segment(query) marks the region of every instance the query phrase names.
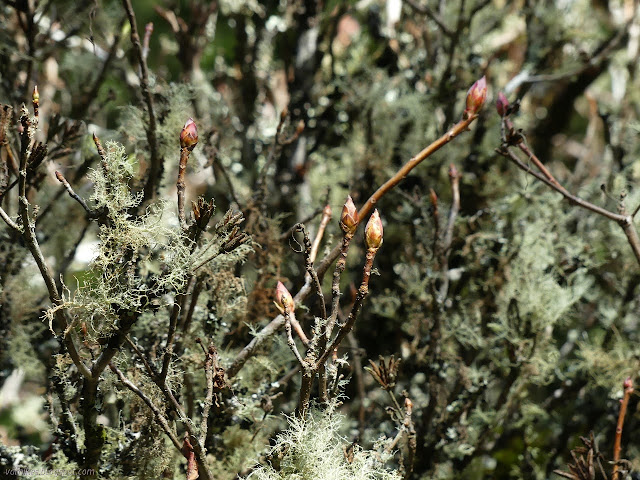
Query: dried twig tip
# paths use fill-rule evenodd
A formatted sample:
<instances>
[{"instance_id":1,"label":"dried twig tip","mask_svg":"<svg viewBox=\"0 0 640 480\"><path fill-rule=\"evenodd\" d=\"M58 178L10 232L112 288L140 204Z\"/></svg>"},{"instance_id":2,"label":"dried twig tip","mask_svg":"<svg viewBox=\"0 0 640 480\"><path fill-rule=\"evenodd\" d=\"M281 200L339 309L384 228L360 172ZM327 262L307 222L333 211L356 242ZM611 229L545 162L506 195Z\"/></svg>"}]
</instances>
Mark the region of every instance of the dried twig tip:
<instances>
[{"instance_id":1,"label":"dried twig tip","mask_svg":"<svg viewBox=\"0 0 640 480\"><path fill-rule=\"evenodd\" d=\"M294 310L294 301L290 293L287 289L282 282L278 281L276 289L276 305L284 312L285 308L290 312Z\"/></svg>"},{"instance_id":2,"label":"dried twig tip","mask_svg":"<svg viewBox=\"0 0 640 480\"><path fill-rule=\"evenodd\" d=\"M197 145L198 141L198 136L197 127L195 123L192 118L189 118L185 124L181 132L180 137L180 144L181 148L185 148L191 151Z\"/></svg>"},{"instance_id":3,"label":"dried twig tip","mask_svg":"<svg viewBox=\"0 0 640 480\"><path fill-rule=\"evenodd\" d=\"M383 226L377 208L371 216L366 226L365 231L365 238L366 244L369 249L373 249L377 250L381 246L383 242Z\"/></svg>"},{"instance_id":4,"label":"dried twig tip","mask_svg":"<svg viewBox=\"0 0 640 480\"><path fill-rule=\"evenodd\" d=\"M465 114L468 116L477 115L483 106L485 102L487 94L487 88L486 77L484 76L476 81L470 88L467 94Z\"/></svg>"},{"instance_id":5,"label":"dried twig tip","mask_svg":"<svg viewBox=\"0 0 640 480\"><path fill-rule=\"evenodd\" d=\"M357 228L358 222L358 213L354 203L350 195L349 195L343 207L340 220L340 225L344 233L349 233L353 234Z\"/></svg>"}]
</instances>

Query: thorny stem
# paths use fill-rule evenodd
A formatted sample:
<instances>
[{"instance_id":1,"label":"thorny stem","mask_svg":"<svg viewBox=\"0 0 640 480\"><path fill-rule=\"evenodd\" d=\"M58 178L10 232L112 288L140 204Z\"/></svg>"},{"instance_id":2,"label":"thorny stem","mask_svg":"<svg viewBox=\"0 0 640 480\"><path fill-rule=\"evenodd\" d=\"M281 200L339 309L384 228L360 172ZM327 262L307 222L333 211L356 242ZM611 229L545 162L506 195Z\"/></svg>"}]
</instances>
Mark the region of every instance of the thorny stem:
<instances>
[{"instance_id":1,"label":"thorny stem","mask_svg":"<svg viewBox=\"0 0 640 480\"><path fill-rule=\"evenodd\" d=\"M632 381L629 377L624 383L624 395L621 401L620 409L616 429L614 445L613 458L614 465L613 467L612 480L619 480L619 467L618 463L620 459L621 447L621 440L624 421L629 400L634 390Z\"/></svg>"}]
</instances>

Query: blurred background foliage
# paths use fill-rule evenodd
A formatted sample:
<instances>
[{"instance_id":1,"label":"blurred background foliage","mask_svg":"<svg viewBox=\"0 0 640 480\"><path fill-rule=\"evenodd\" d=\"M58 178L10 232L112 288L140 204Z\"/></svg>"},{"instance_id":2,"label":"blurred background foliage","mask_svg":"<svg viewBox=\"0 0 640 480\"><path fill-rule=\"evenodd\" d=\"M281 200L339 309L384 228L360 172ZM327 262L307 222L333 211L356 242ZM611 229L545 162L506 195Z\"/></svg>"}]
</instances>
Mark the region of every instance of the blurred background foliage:
<instances>
[{"instance_id":1,"label":"blurred background foliage","mask_svg":"<svg viewBox=\"0 0 640 480\"><path fill-rule=\"evenodd\" d=\"M494 152L501 145L501 121L492 104L502 90L519 108L513 119L529 146L570 192L615 211L621 201L632 212L640 203L640 24L635 0L139 0L133 4L141 37L148 23L154 24L148 48L149 84L156 108L159 156L165 169L155 199L165 228L176 228L174 179L178 175L179 133L188 117L194 117L201 135L187 171L187 199L202 197L215 200L217 223L229 208L243 213L252 249L207 268L180 358L172 362L171 375L192 411L205 390L196 336L213 340L227 369L240 351L278 312L272 303L275 281L282 280L293 294L305 283L303 259L287 231L299 220L316 233L322 208L329 203L335 216L326 232L318 259L342 238L336 218L348 193L359 206L405 162L442 134L462 116L468 86L486 74L490 97L470 131L455 139L417 168L377 204L385 224L384 243L376 259L370 292L353 334L337 353L349 362L337 368L343 380L340 429L330 422L326 428L344 444L384 450L379 438L395 438L400 424L389 410L391 398L362 367L381 356L402 359L391 391L412 401L415 458L407 437L395 445L387 468L407 478L552 479L554 469L567 470L571 450L592 430L605 458L611 459L623 380L629 376L637 382L640 369L640 271L625 237L615 224L567 202ZM96 223L68 196L52 174L60 169L82 198L90 199L95 185L87 180L89 168L98 168L91 134L124 144L134 194L142 191L149 171L148 115L141 93L138 64L131 47L130 27L121 1L5 0L0 4L0 104L29 105L34 84L40 89L40 139L49 145L49 155L34 178L31 202L38 205L37 234L59 287L66 286L79 322L92 322L91 302L76 294L101 276L94 259L102 237ZM0 228L0 441L2 466L74 465L82 462L61 445L63 437L56 423L62 409L80 417L80 378L42 318L49 306L43 284L22 240L3 224ZM294 437L312 452L325 447L304 427L282 436L297 401L299 378L289 374L296 363L281 332L266 341L230 380L209 418L208 461L215 479L249 475L259 464L276 464L270 446ZM143 403L106 371L100 389L99 421L109 429L99 478L170 478L185 476L185 459L172 449ZM182 287L169 287L154 306L143 306L131 334L147 352L161 347L173 298ZM628 471L640 468L638 396L632 396L622 440ZM343 310L351 303L350 284L358 284L364 258L360 232L342 277ZM452 162L460 173L460 213L454 217L453 237L444 253L444 229L452 201L448 169ZM11 216L17 212L15 191L5 195L14 177L6 148L1 148L2 206ZM128 346L123 347L116 362L156 398L159 398ZM319 305L312 295L297 316L307 330ZM291 144L274 146L280 113L288 109L284 128ZM17 141L17 116L7 126L7 145ZM146 248L175 254L169 238ZM111 332L104 322L93 326L97 343ZM255 470L256 478L282 478L264 466ZM430 188L437 194L438 228ZM149 253L152 264L173 267ZM373 469L370 478L384 478L384 470Z\"/></svg>"}]
</instances>

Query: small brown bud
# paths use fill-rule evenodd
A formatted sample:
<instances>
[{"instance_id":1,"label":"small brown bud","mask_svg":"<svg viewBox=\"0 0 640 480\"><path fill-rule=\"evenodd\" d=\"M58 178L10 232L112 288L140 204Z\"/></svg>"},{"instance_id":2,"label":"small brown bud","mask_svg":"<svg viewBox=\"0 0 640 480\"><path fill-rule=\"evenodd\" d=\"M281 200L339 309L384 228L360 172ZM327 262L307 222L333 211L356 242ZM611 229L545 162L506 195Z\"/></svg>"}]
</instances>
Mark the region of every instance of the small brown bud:
<instances>
[{"instance_id":1,"label":"small brown bud","mask_svg":"<svg viewBox=\"0 0 640 480\"><path fill-rule=\"evenodd\" d=\"M365 241L368 248L377 250L381 246L383 242L383 226L377 208L371 216L366 226L365 231Z\"/></svg>"},{"instance_id":2,"label":"small brown bud","mask_svg":"<svg viewBox=\"0 0 640 480\"><path fill-rule=\"evenodd\" d=\"M191 117L185 124L181 132L180 137L180 144L181 148L185 148L191 151L197 145L198 141L198 136L197 127L195 123Z\"/></svg>"},{"instance_id":3,"label":"small brown bud","mask_svg":"<svg viewBox=\"0 0 640 480\"><path fill-rule=\"evenodd\" d=\"M413 406L413 403L408 396L405 399L405 407L407 414L411 415Z\"/></svg>"},{"instance_id":4,"label":"small brown bud","mask_svg":"<svg viewBox=\"0 0 640 480\"><path fill-rule=\"evenodd\" d=\"M276 289L276 304L281 311L285 311L285 307L291 313L295 308L294 301L290 293L287 289L282 282L278 281Z\"/></svg>"},{"instance_id":5,"label":"small brown bud","mask_svg":"<svg viewBox=\"0 0 640 480\"><path fill-rule=\"evenodd\" d=\"M468 117L478 114L485 102L487 94L487 90L486 77L484 76L475 82L470 88L467 94L465 114Z\"/></svg>"},{"instance_id":6,"label":"small brown bud","mask_svg":"<svg viewBox=\"0 0 640 480\"><path fill-rule=\"evenodd\" d=\"M430 198L430 202L435 209L437 206L438 198L436 192L432 189L431 188L429 194Z\"/></svg>"},{"instance_id":7,"label":"small brown bud","mask_svg":"<svg viewBox=\"0 0 640 480\"><path fill-rule=\"evenodd\" d=\"M496 101L496 109L498 113L501 117L504 117L507 113L509 105L509 103L506 97L503 92L499 92L498 97Z\"/></svg>"},{"instance_id":8,"label":"small brown bud","mask_svg":"<svg viewBox=\"0 0 640 480\"><path fill-rule=\"evenodd\" d=\"M323 216L329 217L330 218L332 214L332 210L330 205L328 204L324 207L323 212Z\"/></svg>"},{"instance_id":9,"label":"small brown bud","mask_svg":"<svg viewBox=\"0 0 640 480\"><path fill-rule=\"evenodd\" d=\"M455 165L456 164L451 163L448 172L448 176L449 174L450 179L458 178L459 177L459 173Z\"/></svg>"},{"instance_id":10,"label":"small brown bud","mask_svg":"<svg viewBox=\"0 0 640 480\"><path fill-rule=\"evenodd\" d=\"M343 207L340 220L340 226L344 233L349 233L353 234L357 228L358 222L358 213L354 203L350 195L349 195Z\"/></svg>"},{"instance_id":11,"label":"small brown bud","mask_svg":"<svg viewBox=\"0 0 640 480\"><path fill-rule=\"evenodd\" d=\"M295 135L298 136L304 131L305 127L305 122L302 120L300 120L297 125L296 128Z\"/></svg>"}]
</instances>

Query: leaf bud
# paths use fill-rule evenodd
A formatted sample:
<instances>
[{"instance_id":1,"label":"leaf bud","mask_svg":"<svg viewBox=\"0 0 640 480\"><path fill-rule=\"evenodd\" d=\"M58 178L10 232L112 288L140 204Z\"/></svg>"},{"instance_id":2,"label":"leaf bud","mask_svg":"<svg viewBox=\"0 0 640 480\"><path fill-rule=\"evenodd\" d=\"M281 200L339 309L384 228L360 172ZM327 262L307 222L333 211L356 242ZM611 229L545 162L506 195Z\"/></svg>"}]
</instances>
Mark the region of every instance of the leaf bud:
<instances>
[{"instance_id":1,"label":"leaf bud","mask_svg":"<svg viewBox=\"0 0 640 480\"><path fill-rule=\"evenodd\" d=\"M365 241L368 248L376 250L382 245L383 241L383 226L377 208L371 216L366 226L365 231Z\"/></svg>"},{"instance_id":2,"label":"leaf bud","mask_svg":"<svg viewBox=\"0 0 640 480\"><path fill-rule=\"evenodd\" d=\"M358 222L358 213L354 203L350 195L349 195L343 207L340 219L340 226L344 233L349 233L353 234L357 228Z\"/></svg>"},{"instance_id":3,"label":"leaf bud","mask_svg":"<svg viewBox=\"0 0 640 480\"><path fill-rule=\"evenodd\" d=\"M633 389L633 381L631 377L627 377L624 382L623 384L624 390Z\"/></svg>"},{"instance_id":4,"label":"leaf bud","mask_svg":"<svg viewBox=\"0 0 640 480\"><path fill-rule=\"evenodd\" d=\"M485 102L487 94L487 88L486 77L484 76L472 85L468 91L466 99L466 106L465 113L467 118L478 114Z\"/></svg>"},{"instance_id":5,"label":"leaf bud","mask_svg":"<svg viewBox=\"0 0 640 480\"><path fill-rule=\"evenodd\" d=\"M503 92L499 92L498 97L496 101L496 109L498 113L501 117L503 117L508 114L507 113L509 105L509 103L506 97Z\"/></svg>"},{"instance_id":6,"label":"leaf bud","mask_svg":"<svg viewBox=\"0 0 640 480\"><path fill-rule=\"evenodd\" d=\"M290 313L294 310L295 306L294 301L290 293L287 289L282 282L278 281L276 289L276 304L281 311L285 311L285 307Z\"/></svg>"},{"instance_id":7,"label":"leaf bud","mask_svg":"<svg viewBox=\"0 0 640 480\"><path fill-rule=\"evenodd\" d=\"M185 148L191 151L197 145L198 141L198 136L197 127L195 123L192 118L189 118L185 124L180 134L180 144L181 148Z\"/></svg>"}]
</instances>

